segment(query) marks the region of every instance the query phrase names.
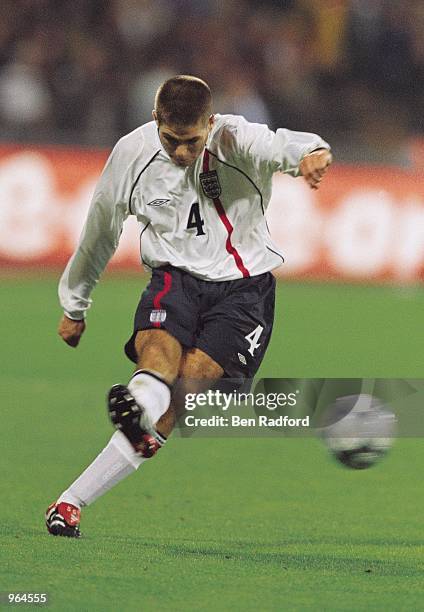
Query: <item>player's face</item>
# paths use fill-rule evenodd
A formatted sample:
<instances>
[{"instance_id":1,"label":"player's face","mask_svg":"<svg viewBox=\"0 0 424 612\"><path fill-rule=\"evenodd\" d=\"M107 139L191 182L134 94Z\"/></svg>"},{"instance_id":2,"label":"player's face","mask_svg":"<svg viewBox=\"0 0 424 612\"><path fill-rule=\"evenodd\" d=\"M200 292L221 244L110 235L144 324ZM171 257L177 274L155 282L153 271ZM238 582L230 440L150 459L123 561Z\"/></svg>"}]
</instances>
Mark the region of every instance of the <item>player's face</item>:
<instances>
[{"instance_id":1,"label":"player's face","mask_svg":"<svg viewBox=\"0 0 424 612\"><path fill-rule=\"evenodd\" d=\"M190 126L172 126L164 123L158 124L159 137L165 150L173 162L180 167L188 167L202 154L210 131L212 127L214 118L211 115L208 120L200 120L196 125Z\"/></svg>"}]
</instances>

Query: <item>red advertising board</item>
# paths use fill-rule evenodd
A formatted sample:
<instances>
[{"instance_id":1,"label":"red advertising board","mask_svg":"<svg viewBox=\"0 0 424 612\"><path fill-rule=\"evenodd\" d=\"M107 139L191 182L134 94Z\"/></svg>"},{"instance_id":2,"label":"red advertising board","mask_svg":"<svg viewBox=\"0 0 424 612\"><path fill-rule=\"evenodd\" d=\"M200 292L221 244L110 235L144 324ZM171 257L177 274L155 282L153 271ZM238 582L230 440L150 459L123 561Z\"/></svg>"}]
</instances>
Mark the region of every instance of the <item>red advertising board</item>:
<instances>
[{"instance_id":1,"label":"red advertising board","mask_svg":"<svg viewBox=\"0 0 424 612\"><path fill-rule=\"evenodd\" d=\"M310 190L303 180L280 175L275 175L273 195L267 214L269 227L274 240L285 254L286 263L275 272L283 277L367 281L413 282L424 279L424 174L395 168L375 166L346 166L334 164L318 192ZM81 230L95 184L107 156L107 152L55 147L0 146L0 266L63 266L74 249ZM135 219L129 219L126 224L119 248L110 265L125 267L139 267L138 230Z\"/></svg>"}]
</instances>

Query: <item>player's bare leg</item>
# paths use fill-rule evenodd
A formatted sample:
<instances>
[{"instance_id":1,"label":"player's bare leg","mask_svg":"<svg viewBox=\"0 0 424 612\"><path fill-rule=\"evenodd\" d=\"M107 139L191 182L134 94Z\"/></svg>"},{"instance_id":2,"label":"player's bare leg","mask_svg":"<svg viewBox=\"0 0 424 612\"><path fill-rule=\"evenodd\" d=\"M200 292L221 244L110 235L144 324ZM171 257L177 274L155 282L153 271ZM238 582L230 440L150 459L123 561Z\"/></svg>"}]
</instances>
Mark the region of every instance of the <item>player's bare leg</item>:
<instances>
[{"instance_id":1,"label":"player's bare leg","mask_svg":"<svg viewBox=\"0 0 424 612\"><path fill-rule=\"evenodd\" d=\"M162 378L168 385L172 385L178 375L180 368L180 363L183 351L181 344L171 335L167 331L159 329L151 329L138 332L135 341L135 347L138 358L137 366L137 370L141 369L148 370L159 373Z\"/></svg>"},{"instance_id":2,"label":"player's bare leg","mask_svg":"<svg viewBox=\"0 0 424 612\"><path fill-rule=\"evenodd\" d=\"M128 386L128 391L139 407L145 410L145 415L136 410L131 410L127 418L132 420L129 426L121 429L128 436L136 451L145 456L150 456L160 448L173 429L176 419L176 414L184 405L185 394L204 391L223 375L223 368L209 356L198 348L187 349L183 354L180 343L167 332L162 330L146 330L138 333L135 340L135 346L138 357L138 368ZM153 435L152 453L150 447L145 451L142 446L146 444L146 436L142 429ZM178 381L173 390L172 404L170 404L167 385L172 385L178 374ZM129 407L124 403L125 411ZM162 410L167 404L167 411ZM133 419L137 420L134 428Z\"/></svg>"},{"instance_id":3,"label":"player's bare leg","mask_svg":"<svg viewBox=\"0 0 424 612\"><path fill-rule=\"evenodd\" d=\"M163 436L168 437L172 431L175 425L177 417L184 410L184 401L186 393L199 393L208 389L213 383L221 378L224 372L221 366L208 355L199 349L193 348L185 351L182 356L178 376L178 382L173 391L171 404L168 410L159 420L156 424L156 428Z\"/></svg>"}]
</instances>

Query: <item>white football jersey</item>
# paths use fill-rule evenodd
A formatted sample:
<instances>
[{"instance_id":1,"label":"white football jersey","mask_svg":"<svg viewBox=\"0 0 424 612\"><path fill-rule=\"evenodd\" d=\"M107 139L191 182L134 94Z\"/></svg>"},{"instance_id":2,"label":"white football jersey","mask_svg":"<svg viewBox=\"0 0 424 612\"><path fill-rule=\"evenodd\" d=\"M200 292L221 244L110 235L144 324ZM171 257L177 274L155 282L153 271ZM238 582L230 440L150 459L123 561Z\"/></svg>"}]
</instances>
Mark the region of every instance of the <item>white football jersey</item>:
<instances>
[{"instance_id":1,"label":"white football jersey","mask_svg":"<svg viewBox=\"0 0 424 612\"><path fill-rule=\"evenodd\" d=\"M81 319L91 304L90 295L103 270L117 248L124 221L128 215L135 215L140 225L140 245L142 262L149 269L170 264L206 281L225 281L258 275L278 267L283 261L283 256L271 240L264 214L271 196L272 176L277 170L298 177L300 162L305 155L318 148L329 148L328 144L315 134L279 129L274 132L264 125L248 123L242 116L215 115L215 122L202 155L189 167L179 167L172 162L161 144L155 122L145 124L119 140L111 153L97 185L79 243L62 276L59 287L60 303L70 318Z\"/></svg>"}]
</instances>

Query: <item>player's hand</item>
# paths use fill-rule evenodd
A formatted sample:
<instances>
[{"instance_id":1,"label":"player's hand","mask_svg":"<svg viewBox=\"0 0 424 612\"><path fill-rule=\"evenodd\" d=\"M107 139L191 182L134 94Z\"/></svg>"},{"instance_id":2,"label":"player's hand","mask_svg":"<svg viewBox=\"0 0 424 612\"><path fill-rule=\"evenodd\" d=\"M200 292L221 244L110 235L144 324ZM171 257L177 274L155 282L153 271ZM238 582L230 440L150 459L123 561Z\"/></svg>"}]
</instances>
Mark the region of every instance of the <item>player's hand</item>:
<instances>
[{"instance_id":1,"label":"player's hand","mask_svg":"<svg viewBox=\"0 0 424 612\"><path fill-rule=\"evenodd\" d=\"M319 149L307 155L301 161L299 168L302 175L312 189L318 189L321 181L332 161L332 154L326 149Z\"/></svg>"},{"instance_id":2,"label":"player's hand","mask_svg":"<svg viewBox=\"0 0 424 612\"><path fill-rule=\"evenodd\" d=\"M79 343L81 337L85 329L86 325L84 320L74 320L70 319L64 314L59 324L58 333L66 343L72 347L76 347Z\"/></svg>"}]
</instances>

